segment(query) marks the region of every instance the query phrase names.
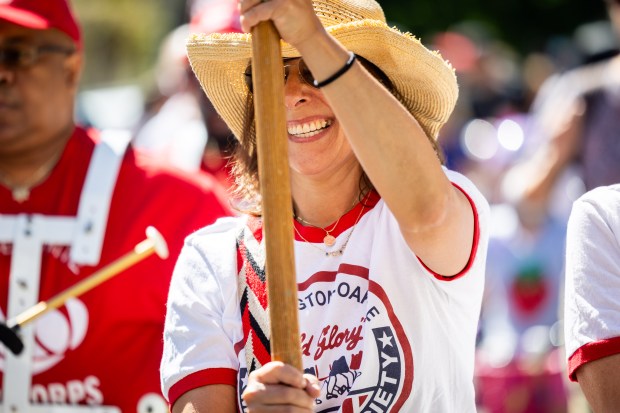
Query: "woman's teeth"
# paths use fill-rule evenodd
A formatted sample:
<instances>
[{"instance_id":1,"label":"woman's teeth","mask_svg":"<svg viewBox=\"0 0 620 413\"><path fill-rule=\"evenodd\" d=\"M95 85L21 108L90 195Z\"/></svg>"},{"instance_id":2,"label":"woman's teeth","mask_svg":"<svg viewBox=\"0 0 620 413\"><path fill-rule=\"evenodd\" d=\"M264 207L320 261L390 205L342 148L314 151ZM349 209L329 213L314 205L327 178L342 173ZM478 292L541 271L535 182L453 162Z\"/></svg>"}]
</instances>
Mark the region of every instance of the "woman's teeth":
<instances>
[{"instance_id":1,"label":"woman's teeth","mask_svg":"<svg viewBox=\"0 0 620 413\"><path fill-rule=\"evenodd\" d=\"M290 126L288 128L288 133L292 135L297 137L308 138L313 136L321 132L322 130L331 125L331 121L325 120L318 120L312 122Z\"/></svg>"}]
</instances>

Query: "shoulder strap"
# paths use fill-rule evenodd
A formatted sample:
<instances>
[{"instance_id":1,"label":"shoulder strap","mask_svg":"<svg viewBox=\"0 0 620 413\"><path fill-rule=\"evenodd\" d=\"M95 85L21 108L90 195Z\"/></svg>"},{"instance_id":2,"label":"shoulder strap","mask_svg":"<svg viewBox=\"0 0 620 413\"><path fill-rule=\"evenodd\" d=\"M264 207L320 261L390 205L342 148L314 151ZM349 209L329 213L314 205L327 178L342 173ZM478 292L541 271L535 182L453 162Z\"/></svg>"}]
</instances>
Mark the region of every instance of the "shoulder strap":
<instances>
[{"instance_id":1,"label":"shoulder strap","mask_svg":"<svg viewBox=\"0 0 620 413\"><path fill-rule=\"evenodd\" d=\"M101 132L101 141L96 146L90 164L80 199L77 220L77 229L70 253L71 261L77 264L90 265L96 265L99 261L112 197L120 168L125 152L130 140L130 132L113 130Z\"/></svg>"},{"instance_id":2,"label":"shoulder strap","mask_svg":"<svg viewBox=\"0 0 620 413\"><path fill-rule=\"evenodd\" d=\"M238 288L243 331L243 338L248 374L271 360L270 351L270 329L265 268L265 251L264 244L254 235L258 232L250 230L249 225L244 225L237 238L237 256L239 272L238 277ZM249 222L259 218L249 218ZM256 230L262 232L262 227Z\"/></svg>"}]
</instances>

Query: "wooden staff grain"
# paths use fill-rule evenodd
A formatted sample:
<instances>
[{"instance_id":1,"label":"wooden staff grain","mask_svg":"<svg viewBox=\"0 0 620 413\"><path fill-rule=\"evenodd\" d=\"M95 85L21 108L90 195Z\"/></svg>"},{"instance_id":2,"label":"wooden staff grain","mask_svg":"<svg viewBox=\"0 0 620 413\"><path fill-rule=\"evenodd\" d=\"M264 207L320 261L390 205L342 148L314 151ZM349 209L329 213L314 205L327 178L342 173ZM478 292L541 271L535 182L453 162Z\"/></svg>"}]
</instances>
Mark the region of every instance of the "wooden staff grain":
<instances>
[{"instance_id":1,"label":"wooden staff grain","mask_svg":"<svg viewBox=\"0 0 620 413\"><path fill-rule=\"evenodd\" d=\"M302 369L301 348L299 334L297 289L294 262L292 209L288 155L288 138L284 100L284 72L282 61L279 35L272 22L263 22L252 29L253 47L252 69L257 141L257 150L262 202L264 239L266 248L266 268L271 329L271 355L273 360L278 360Z\"/></svg>"}]
</instances>

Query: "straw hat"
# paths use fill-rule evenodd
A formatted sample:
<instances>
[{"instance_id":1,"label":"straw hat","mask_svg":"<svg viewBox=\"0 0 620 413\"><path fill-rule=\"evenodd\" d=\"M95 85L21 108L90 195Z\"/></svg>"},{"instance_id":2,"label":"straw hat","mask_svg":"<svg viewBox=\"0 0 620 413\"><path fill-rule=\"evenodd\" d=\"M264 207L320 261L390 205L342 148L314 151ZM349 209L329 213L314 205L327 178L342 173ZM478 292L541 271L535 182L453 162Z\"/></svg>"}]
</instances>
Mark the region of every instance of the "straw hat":
<instances>
[{"instance_id":1,"label":"straw hat","mask_svg":"<svg viewBox=\"0 0 620 413\"><path fill-rule=\"evenodd\" d=\"M458 96L458 88L453 68L437 53L427 49L412 35L387 26L384 14L379 4L373 0L313 0L314 10L328 32L337 39L349 50L369 60L381 69L390 79L404 100L404 104L421 125L428 136L437 139L438 132L451 114ZM210 100L237 138L241 137L248 90L243 75L252 54L251 35L239 33L214 33L210 34L194 34L188 39L187 47L190 64ZM299 52L291 46L282 42L282 53L285 58L300 56Z\"/></svg>"}]
</instances>

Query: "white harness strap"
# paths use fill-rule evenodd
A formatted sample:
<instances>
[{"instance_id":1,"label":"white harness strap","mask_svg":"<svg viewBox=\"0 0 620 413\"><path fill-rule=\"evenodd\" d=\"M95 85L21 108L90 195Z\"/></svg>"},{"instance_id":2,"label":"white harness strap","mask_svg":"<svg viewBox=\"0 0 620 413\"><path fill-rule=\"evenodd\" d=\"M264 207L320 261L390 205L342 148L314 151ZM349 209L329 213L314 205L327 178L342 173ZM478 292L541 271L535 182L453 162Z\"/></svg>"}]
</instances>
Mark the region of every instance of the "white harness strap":
<instances>
[{"instance_id":1,"label":"white harness strap","mask_svg":"<svg viewBox=\"0 0 620 413\"><path fill-rule=\"evenodd\" d=\"M122 159L129 142L129 134L102 133L102 141L96 147L89 168L81 196L77 217L65 217L21 214L12 216L0 215L0 243L13 243L9 286L7 319L11 319L34 305L38 302L42 254L44 245L71 246L70 258L72 263L82 265L95 265L99 262L110 204ZM30 405L29 399L35 331L32 325L26 325L21 330L21 335L24 345L24 351L17 357L5 350L3 403L0 407L0 413L44 412L73 413L119 413L119 409L115 407L105 407L46 405Z\"/></svg>"},{"instance_id":2,"label":"white harness strap","mask_svg":"<svg viewBox=\"0 0 620 413\"><path fill-rule=\"evenodd\" d=\"M92 159L81 196L78 213L78 231L74 239L70 253L71 261L77 263L87 265L95 265L99 262L112 195L117 178L123 156L131 137L128 131L103 131L102 140L106 145L97 145L96 155Z\"/></svg>"}]
</instances>

